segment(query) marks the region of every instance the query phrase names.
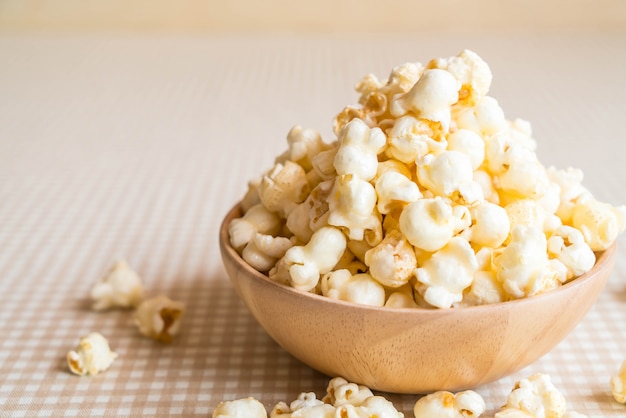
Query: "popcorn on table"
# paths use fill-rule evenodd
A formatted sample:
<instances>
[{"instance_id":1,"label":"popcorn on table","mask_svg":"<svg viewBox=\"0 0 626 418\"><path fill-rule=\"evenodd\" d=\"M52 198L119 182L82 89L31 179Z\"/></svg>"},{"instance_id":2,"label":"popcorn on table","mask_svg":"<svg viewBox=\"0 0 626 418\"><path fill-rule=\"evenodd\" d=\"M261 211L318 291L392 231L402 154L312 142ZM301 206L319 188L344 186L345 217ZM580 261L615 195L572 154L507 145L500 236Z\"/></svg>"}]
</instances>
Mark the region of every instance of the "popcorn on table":
<instances>
[{"instance_id":1,"label":"popcorn on table","mask_svg":"<svg viewBox=\"0 0 626 418\"><path fill-rule=\"evenodd\" d=\"M623 361L618 374L611 377L610 381L610 385L613 397L617 402L624 404L626 403L626 361Z\"/></svg>"},{"instance_id":2,"label":"popcorn on table","mask_svg":"<svg viewBox=\"0 0 626 418\"><path fill-rule=\"evenodd\" d=\"M269 418L368 418L372 417L387 418L404 418L404 414L398 411L391 402L381 396L374 395L368 387L349 382L339 376L330 380L325 395L322 399L318 399L314 392L302 392L291 403L279 402L270 410ZM230 401L224 401L219 404L212 414L212 418L267 418L267 412L261 403L253 398L243 398Z\"/></svg>"},{"instance_id":3,"label":"popcorn on table","mask_svg":"<svg viewBox=\"0 0 626 418\"><path fill-rule=\"evenodd\" d=\"M505 405L495 414L495 418L521 418L525 417L534 418L566 418L583 417L585 416L573 411L567 411L566 400L559 390L552 383L549 375L540 373L537 373L525 379L518 381L508 397Z\"/></svg>"},{"instance_id":4,"label":"popcorn on table","mask_svg":"<svg viewBox=\"0 0 626 418\"><path fill-rule=\"evenodd\" d=\"M358 104L347 106L336 115L333 125L334 141L324 142L319 132L296 125L287 133L288 148L258 180L251 181L241 203L242 217L232 221L229 230L231 244L248 264L276 281L306 291L353 302L393 307L449 308L501 302L547 292L589 271L595 265L596 253L608 249L626 227L626 207L598 201L583 185L583 173L578 169L545 167L538 157L530 123L521 119L508 119L496 99L488 95L493 76L487 63L477 54L466 49L454 57L432 59L426 63L406 63L393 68L385 81L369 73L356 86ZM447 264L458 266L460 274L448 272Z\"/></svg>"},{"instance_id":5,"label":"popcorn on table","mask_svg":"<svg viewBox=\"0 0 626 418\"><path fill-rule=\"evenodd\" d=\"M91 290L91 297L94 302L93 309L98 310L104 310L114 308L134 308L144 299L144 289L141 279L137 273L131 269L125 261L118 261L114 265L103 278L98 281Z\"/></svg>"},{"instance_id":6,"label":"popcorn on table","mask_svg":"<svg viewBox=\"0 0 626 418\"><path fill-rule=\"evenodd\" d=\"M117 356L115 352L111 351L107 339L97 332L93 332L81 338L79 343L75 349L67 352L67 360L70 371L75 374L80 375L95 375L108 369Z\"/></svg>"},{"instance_id":7,"label":"popcorn on table","mask_svg":"<svg viewBox=\"0 0 626 418\"><path fill-rule=\"evenodd\" d=\"M174 301L163 295L162 295L145 300L140 304L135 313L134 320L141 334L159 341L167 343L171 342L174 336L179 332L181 323L185 308L182 302Z\"/></svg>"},{"instance_id":8,"label":"popcorn on table","mask_svg":"<svg viewBox=\"0 0 626 418\"><path fill-rule=\"evenodd\" d=\"M458 418L479 417L486 411L486 405L482 397L477 393L471 390L467 390L454 394L448 391L438 391L427 395L421 398L415 403L413 411L415 418L430 418L434 417L441 418Z\"/></svg>"}]
</instances>

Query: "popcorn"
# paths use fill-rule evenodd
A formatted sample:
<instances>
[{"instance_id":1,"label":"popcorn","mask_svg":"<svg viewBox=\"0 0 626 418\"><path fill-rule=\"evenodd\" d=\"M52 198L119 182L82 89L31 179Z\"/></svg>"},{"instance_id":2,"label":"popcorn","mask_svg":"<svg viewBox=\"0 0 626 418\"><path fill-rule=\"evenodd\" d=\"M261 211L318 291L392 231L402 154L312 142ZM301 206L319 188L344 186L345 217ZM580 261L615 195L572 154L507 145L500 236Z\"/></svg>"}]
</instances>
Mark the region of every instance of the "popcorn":
<instances>
[{"instance_id":1,"label":"popcorn","mask_svg":"<svg viewBox=\"0 0 626 418\"><path fill-rule=\"evenodd\" d=\"M159 341L167 343L171 342L174 336L178 333L184 311L184 305L180 302L174 301L163 295L161 295L144 301L140 304L135 313L135 322L141 334Z\"/></svg>"},{"instance_id":2,"label":"popcorn","mask_svg":"<svg viewBox=\"0 0 626 418\"><path fill-rule=\"evenodd\" d=\"M592 198L588 198L576 203L573 210L572 219L572 225L581 231L586 241L593 251L599 251L606 250L626 228L626 206L614 207L607 203L600 202Z\"/></svg>"},{"instance_id":3,"label":"popcorn","mask_svg":"<svg viewBox=\"0 0 626 418\"><path fill-rule=\"evenodd\" d=\"M374 210L376 203L376 192L374 187L367 181L355 177L351 174L347 174L337 177L335 184L328 198L329 211L328 224L338 227L344 227L347 231L348 238L352 240L360 240L364 239L366 231L375 231L367 237L377 236L376 230L381 229L381 222L379 214ZM372 242L373 245L378 242Z\"/></svg>"},{"instance_id":4,"label":"popcorn","mask_svg":"<svg viewBox=\"0 0 626 418\"><path fill-rule=\"evenodd\" d=\"M270 235L261 234L257 233L251 242L250 241L242 251L242 258L252 267L261 272L267 272L275 265L276 261L284 255L287 250L293 246L293 242L289 238L283 237L274 237Z\"/></svg>"},{"instance_id":5,"label":"popcorn","mask_svg":"<svg viewBox=\"0 0 626 418\"><path fill-rule=\"evenodd\" d=\"M259 187L259 196L262 203L269 211L281 213L283 216L287 216L296 205L304 201L310 190L305 171L300 165L291 161L286 161L284 164L278 163L264 176Z\"/></svg>"},{"instance_id":6,"label":"popcorn","mask_svg":"<svg viewBox=\"0 0 626 418\"><path fill-rule=\"evenodd\" d=\"M383 285L393 288L399 287L407 283L413 274L413 270L417 267L417 262L414 249L407 241L398 230L393 230L387 234L381 243L366 252L364 260L366 265L369 267L371 276Z\"/></svg>"},{"instance_id":7,"label":"popcorn","mask_svg":"<svg viewBox=\"0 0 626 418\"><path fill-rule=\"evenodd\" d=\"M305 201L296 207L289 215L286 220L286 226L296 237L300 242L308 242L313 232L328 223L329 210L328 199L334 185L333 181L329 180L320 182L313 189Z\"/></svg>"},{"instance_id":8,"label":"popcorn","mask_svg":"<svg viewBox=\"0 0 626 418\"><path fill-rule=\"evenodd\" d=\"M611 377L610 381L611 391L614 399L618 402L624 404L626 403L626 361L623 361L618 374Z\"/></svg>"},{"instance_id":9,"label":"popcorn","mask_svg":"<svg viewBox=\"0 0 626 418\"><path fill-rule=\"evenodd\" d=\"M275 405L270 414L270 418L368 418L372 417L389 418L404 418L404 414L398 412L391 402L380 396L375 396L367 387L348 382L339 376L329 382L326 394L321 401L316 398L314 393L301 393L292 403L280 402Z\"/></svg>"},{"instance_id":10,"label":"popcorn","mask_svg":"<svg viewBox=\"0 0 626 418\"><path fill-rule=\"evenodd\" d=\"M562 220L564 224L571 224L572 215L577 201L591 197L589 191L582 185L583 173L581 170L569 167L562 170L557 169L554 167L548 167L546 171L549 179L559 186L559 206L555 214Z\"/></svg>"},{"instance_id":11,"label":"popcorn","mask_svg":"<svg viewBox=\"0 0 626 418\"><path fill-rule=\"evenodd\" d=\"M400 231L414 247L432 252L439 250L447 244L453 236L469 226L471 222L469 211L465 206L453 206L449 200L438 197L419 199L405 207L400 216L399 223Z\"/></svg>"},{"instance_id":12,"label":"popcorn","mask_svg":"<svg viewBox=\"0 0 626 418\"><path fill-rule=\"evenodd\" d=\"M502 285L497 279L496 273L492 271L480 270L474 274L471 286L465 290L462 301L460 305L467 306L474 306L498 303L507 300L507 295Z\"/></svg>"},{"instance_id":13,"label":"popcorn","mask_svg":"<svg viewBox=\"0 0 626 418\"><path fill-rule=\"evenodd\" d=\"M562 170L542 166L530 123L520 118L508 120L498 101L488 93L493 77L488 65L475 53L466 49L454 57L431 59L426 66L410 62L394 67L385 81L368 74L357 83L358 103L344 107L334 119L333 130L337 139L326 144L316 130L294 126L287 135L287 148L260 180L250 182L241 205L244 217L233 221L229 229L231 244L247 263L277 282L306 291L355 302L403 308L450 308L495 303L526 297L550 290L589 271L595 263L595 252L609 248L626 228L626 206L615 206L597 201L582 184L582 171L571 168ZM444 266L449 261L459 267L459 275ZM357 413L348 407L345 414Z\"/></svg>"},{"instance_id":14,"label":"popcorn","mask_svg":"<svg viewBox=\"0 0 626 418\"><path fill-rule=\"evenodd\" d=\"M458 92L461 86L451 73L444 70L436 69L430 69L424 71L411 90L407 93L393 99L390 106L391 114L395 117L399 117L411 112L419 118L434 122L438 122L442 128L444 132L448 131L451 119L450 106L458 101Z\"/></svg>"},{"instance_id":15,"label":"popcorn","mask_svg":"<svg viewBox=\"0 0 626 418\"><path fill-rule=\"evenodd\" d=\"M347 269L338 270L328 273L322 277L321 284L321 290L323 295L333 299L342 300L358 304L373 306L383 306L385 302L385 290L383 286L366 273L362 273L354 275Z\"/></svg>"},{"instance_id":16,"label":"popcorn","mask_svg":"<svg viewBox=\"0 0 626 418\"><path fill-rule=\"evenodd\" d=\"M461 87L458 94L460 103L471 106L480 101L488 92L492 81L492 74L490 69L486 62L474 52L469 50L463 50L458 56L452 57L446 59L442 58L435 59L430 61L427 68L436 68L445 70L452 74L461 84Z\"/></svg>"},{"instance_id":17,"label":"popcorn","mask_svg":"<svg viewBox=\"0 0 626 418\"><path fill-rule=\"evenodd\" d=\"M229 401L224 401L220 402L212 414L212 418L267 418L267 413L263 405L257 400L251 397L239 399Z\"/></svg>"},{"instance_id":18,"label":"popcorn","mask_svg":"<svg viewBox=\"0 0 626 418\"><path fill-rule=\"evenodd\" d=\"M343 233L336 228L329 226L321 228L313 234L310 241L305 246L294 246L287 250L284 256L280 259L275 267L269 274L270 279L281 282L288 282L294 287L300 290L309 291L316 287L321 275L330 271L338 263L346 248L346 239Z\"/></svg>"},{"instance_id":19,"label":"popcorn","mask_svg":"<svg viewBox=\"0 0 626 418\"><path fill-rule=\"evenodd\" d=\"M436 155L428 154L417 161L417 170L418 180L421 185L431 191L434 195L453 198L455 194L461 196L466 203L470 204L478 201L483 200L482 189L478 184L472 188L473 180L473 173L471 160L466 154L456 151L444 151Z\"/></svg>"},{"instance_id":20,"label":"popcorn","mask_svg":"<svg viewBox=\"0 0 626 418\"><path fill-rule=\"evenodd\" d=\"M304 170L308 171L312 169L312 159L321 152L328 149L328 145L324 143L319 133L312 129L306 129L296 124L289 132L287 136L287 141L289 148L286 156L288 160L298 163Z\"/></svg>"},{"instance_id":21,"label":"popcorn","mask_svg":"<svg viewBox=\"0 0 626 418\"><path fill-rule=\"evenodd\" d=\"M80 375L95 375L108 369L117 356L117 353L111 351L107 340L100 333L94 332L81 338L77 347L73 350L67 353L67 360L70 371L75 374Z\"/></svg>"},{"instance_id":22,"label":"popcorn","mask_svg":"<svg viewBox=\"0 0 626 418\"><path fill-rule=\"evenodd\" d=\"M569 226L559 226L548 240L547 247L549 255L561 261L567 269L566 280L579 276L589 271L595 263L596 258L594 253L584 239L583 235L579 230Z\"/></svg>"},{"instance_id":23,"label":"popcorn","mask_svg":"<svg viewBox=\"0 0 626 418\"><path fill-rule=\"evenodd\" d=\"M477 170L483 162L485 157L485 147L483 139L476 133L470 130L464 129L458 129L458 130L449 134L447 140L448 143L447 150L459 152L466 155L470 160L472 171Z\"/></svg>"},{"instance_id":24,"label":"popcorn","mask_svg":"<svg viewBox=\"0 0 626 418\"><path fill-rule=\"evenodd\" d=\"M419 158L424 156L430 152L439 152L445 150L447 143L438 130L425 120L421 120L411 115L406 115L395 120L392 127L387 130L388 138L388 146L385 152L388 157L396 159L406 164L413 163Z\"/></svg>"},{"instance_id":25,"label":"popcorn","mask_svg":"<svg viewBox=\"0 0 626 418\"><path fill-rule=\"evenodd\" d=\"M486 137L492 136L506 129L507 123L504 113L498 102L495 98L488 96L484 96L477 104L474 109L473 113L479 128L479 132Z\"/></svg>"},{"instance_id":26,"label":"popcorn","mask_svg":"<svg viewBox=\"0 0 626 418\"><path fill-rule=\"evenodd\" d=\"M335 377L328 382L326 394L323 399L324 402L337 406L349 404L356 406L361 405L369 397L374 396L370 389L363 385L352 383L341 377Z\"/></svg>"},{"instance_id":27,"label":"popcorn","mask_svg":"<svg viewBox=\"0 0 626 418\"><path fill-rule=\"evenodd\" d=\"M551 235L555 229L561 225L561 220L555 215L548 212L539 204L537 200L529 199L520 199L506 205L504 207L509 218L511 231L517 226L535 227L541 230L547 235Z\"/></svg>"},{"instance_id":28,"label":"popcorn","mask_svg":"<svg viewBox=\"0 0 626 418\"><path fill-rule=\"evenodd\" d=\"M339 147L335 156L334 166L338 175L351 175L362 180L369 181L376 175L378 162L377 156L386 144L386 138L383 132L378 128L370 129L361 119L354 119L343 128L338 137Z\"/></svg>"},{"instance_id":29,"label":"popcorn","mask_svg":"<svg viewBox=\"0 0 626 418\"><path fill-rule=\"evenodd\" d=\"M438 391L425 396L421 398L415 403L413 411L415 418L429 418L433 417L442 418L452 418L479 417L485 412L486 406L482 397L478 393L468 390L456 394L446 391Z\"/></svg>"},{"instance_id":30,"label":"popcorn","mask_svg":"<svg viewBox=\"0 0 626 418\"><path fill-rule=\"evenodd\" d=\"M385 307L393 308L410 309L418 308L413 292L413 289L410 283L399 288L395 291L389 294L385 303Z\"/></svg>"},{"instance_id":31,"label":"popcorn","mask_svg":"<svg viewBox=\"0 0 626 418\"><path fill-rule=\"evenodd\" d=\"M144 291L141 279L124 261L118 261L100 281L94 285L91 291L91 297L94 302L93 309L98 310L103 310L113 308L131 308L136 306L140 303L144 296Z\"/></svg>"},{"instance_id":32,"label":"popcorn","mask_svg":"<svg viewBox=\"0 0 626 418\"><path fill-rule=\"evenodd\" d=\"M471 285L474 274L477 270L478 263L473 250L468 241L460 237L453 237L445 247L435 253L419 267L415 271L418 283L416 287L427 303L438 308L450 308L453 304L461 301L464 289Z\"/></svg>"},{"instance_id":33,"label":"popcorn","mask_svg":"<svg viewBox=\"0 0 626 418\"><path fill-rule=\"evenodd\" d=\"M472 219L472 225L462 233L474 246L496 248L502 245L509 235L510 227L510 223L509 218L505 209L498 205L485 201L469 209Z\"/></svg>"},{"instance_id":34,"label":"popcorn","mask_svg":"<svg viewBox=\"0 0 626 418\"><path fill-rule=\"evenodd\" d=\"M234 219L229 226L229 231L230 243L236 250L241 251L254 237L258 233L271 235L275 235L279 232L281 224L280 219L277 215L269 210L261 204L253 205L241 218Z\"/></svg>"},{"instance_id":35,"label":"popcorn","mask_svg":"<svg viewBox=\"0 0 626 418\"><path fill-rule=\"evenodd\" d=\"M566 409L566 400L551 382L549 375L539 373L517 382L514 389L508 396L506 403L499 412L495 414L495 418L524 417L526 416L536 418L555 418L564 416Z\"/></svg>"},{"instance_id":36,"label":"popcorn","mask_svg":"<svg viewBox=\"0 0 626 418\"><path fill-rule=\"evenodd\" d=\"M378 211L382 214L387 214L396 206L401 206L413 202L422 197L422 195L417 184L401 173L394 171L388 171L378 177L375 184L375 190L378 198L377 207Z\"/></svg>"},{"instance_id":37,"label":"popcorn","mask_svg":"<svg viewBox=\"0 0 626 418\"><path fill-rule=\"evenodd\" d=\"M293 401L288 405L284 402L280 402L275 405L270 413L270 418L274 418L278 417L283 418L316 418L335 417L335 409L332 405L326 404L322 401L316 398L316 396L313 392L305 393L303 392L298 395L297 399Z\"/></svg>"},{"instance_id":38,"label":"popcorn","mask_svg":"<svg viewBox=\"0 0 626 418\"><path fill-rule=\"evenodd\" d=\"M507 293L514 298L528 297L548 290L558 285L557 276L550 267L547 254L547 240L542 231L536 227L515 226L511 232L511 242L493 259L498 280L502 283Z\"/></svg>"}]
</instances>

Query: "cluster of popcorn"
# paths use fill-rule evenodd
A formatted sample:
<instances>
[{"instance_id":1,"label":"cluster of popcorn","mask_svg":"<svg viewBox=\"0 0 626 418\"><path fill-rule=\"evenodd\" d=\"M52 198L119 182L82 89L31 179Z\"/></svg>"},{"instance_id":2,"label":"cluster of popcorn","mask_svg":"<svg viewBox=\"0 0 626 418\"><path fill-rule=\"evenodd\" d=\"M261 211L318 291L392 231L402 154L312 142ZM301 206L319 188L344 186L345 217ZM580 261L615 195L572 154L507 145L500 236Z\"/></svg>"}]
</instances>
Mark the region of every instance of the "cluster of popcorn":
<instances>
[{"instance_id":1,"label":"cluster of popcorn","mask_svg":"<svg viewBox=\"0 0 626 418\"><path fill-rule=\"evenodd\" d=\"M134 322L141 334L162 342L169 343L179 331L185 307L181 302L174 301L163 295L147 298L140 276L123 261L118 261L109 270L93 287L91 292L92 306L93 310L126 309L134 309ZM68 352L67 357L68 366L71 372L78 375L94 375L104 371L111 365L117 354L110 350L108 340L99 333L95 332L81 338L77 348Z\"/></svg>"},{"instance_id":2,"label":"cluster of popcorn","mask_svg":"<svg viewBox=\"0 0 626 418\"><path fill-rule=\"evenodd\" d=\"M381 396L374 395L370 389L364 386L351 383L340 377L330 379L325 396L320 401L313 392L302 393L291 403L280 402L271 409L269 418L403 418L404 414L396 409L392 402ZM509 395L505 405L495 414L495 418L584 418L584 415L571 411L567 411L565 398L552 383L549 376L544 374L536 374L526 379L520 380ZM476 391L466 390L455 394L447 391L438 391L422 397L414 404L413 412L414 418L477 418L485 412L486 405L482 397ZM221 402L212 414L212 418L268 418L264 404L251 397Z\"/></svg>"},{"instance_id":3,"label":"cluster of popcorn","mask_svg":"<svg viewBox=\"0 0 626 418\"><path fill-rule=\"evenodd\" d=\"M365 386L351 383L340 377L332 378L327 386L326 395L319 400L314 392L303 392L293 401L289 404L282 402L277 403L270 411L269 418L368 418L372 417L389 418L404 418L404 414L398 411L390 401L381 396L374 395L370 389ZM212 414L212 418L268 418L267 413L262 403L255 399L249 397L230 401L224 401L219 404Z\"/></svg>"},{"instance_id":4,"label":"cluster of popcorn","mask_svg":"<svg viewBox=\"0 0 626 418\"><path fill-rule=\"evenodd\" d=\"M626 206L615 207L595 199L582 184L583 174L579 169L544 167L539 160L528 121L507 119L496 100L487 95L493 78L489 67L476 53L466 50L454 57L431 60L428 64L410 63L395 67L385 82L370 74L356 85L360 104L346 107L334 119L335 142L325 143L317 131L296 126L287 135L288 148L258 181L252 181L240 205L244 216L231 222L229 232L231 244L248 264L278 282L303 290L347 301L378 306L445 308L493 303L531 296L554 288L592 269L598 252L609 248L626 226Z\"/></svg>"}]
</instances>

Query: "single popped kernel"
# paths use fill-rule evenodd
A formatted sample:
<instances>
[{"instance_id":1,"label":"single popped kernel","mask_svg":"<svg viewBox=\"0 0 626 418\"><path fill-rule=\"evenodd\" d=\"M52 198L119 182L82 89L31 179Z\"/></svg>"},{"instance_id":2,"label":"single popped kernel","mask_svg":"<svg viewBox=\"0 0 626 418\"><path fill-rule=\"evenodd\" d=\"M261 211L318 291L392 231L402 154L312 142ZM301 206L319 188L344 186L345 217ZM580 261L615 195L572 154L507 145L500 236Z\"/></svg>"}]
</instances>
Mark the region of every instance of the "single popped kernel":
<instances>
[{"instance_id":1,"label":"single popped kernel","mask_svg":"<svg viewBox=\"0 0 626 418\"><path fill-rule=\"evenodd\" d=\"M470 390L460 392L456 394L446 391L438 391L425 396L419 399L414 406L414 414L415 418L470 418L468 417L476 418L482 415L486 408L483 398L476 392Z\"/></svg>"},{"instance_id":2,"label":"single popped kernel","mask_svg":"<svg viewBox=\"0 0 626 418\"><path fill-rule=\"evenodd\" d=\"M173 338L180 330L181 321L184 311L184 305L180 302L174 301L163 295L146 300L138 307L135 313L135 323L138 327L141 334L159 341L167 343L171 342Z\"/></svg>"},{"instance_id":3,"label":"single popped kernel","mask_svg":"<svg viewBox=\"0 0 626 418\"><path fill-rule=\"evenodd\" d=\"M220 402L212 414L212 418L267 418L267 413L263 405L257 400L251 397L227 401Z\"/></svg>"},{"instance_id":4,"label":"single popped kernel","mask_svg":"<svg viewBox=\"0 0 626 418\"><path fill-rule=\"evenodd\" d=\"M623 404L626 403L626 361L623 361L618 374L610 378L610 384L613 397L618 402Z\"/></svg>"},{"instance_id":5,"label":"single popped kernel","mask_svg":"<svg viewBox=\"0 0 626 418\"><path fill-rule=\"evenodd\" d=\"M102 279L95 284L91 291L91 297L94 302L93 307L94 310L104 310L114 308L134 308L144 299L144 291L141 279L137 273L130 268L126 262L118 260Z\"/></svg>"},{"instance_id":6,"label":"single popped kernel","mask_svg":"<svg viewBox=\"0 0 626 418\"><path fill-rule=\"evenodd\" d=\"M107 340L100 333L94 332L86 336L81 338L77 347L73 350L68 352L67 357L68 366L71 372L78 375L95 375L108 369L117 356L115 352L111 351Z\"/></svg>"}]
</instances>

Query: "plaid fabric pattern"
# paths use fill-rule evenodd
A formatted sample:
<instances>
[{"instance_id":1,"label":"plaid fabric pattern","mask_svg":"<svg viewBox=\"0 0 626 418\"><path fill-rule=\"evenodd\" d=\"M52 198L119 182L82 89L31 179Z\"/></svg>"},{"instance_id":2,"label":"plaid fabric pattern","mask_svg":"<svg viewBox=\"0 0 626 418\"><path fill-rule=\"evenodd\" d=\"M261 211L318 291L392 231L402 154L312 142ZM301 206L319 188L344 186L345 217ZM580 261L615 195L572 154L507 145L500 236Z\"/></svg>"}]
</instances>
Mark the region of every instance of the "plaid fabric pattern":
<instances>
[{"instance_id":1,"label":"plaid fabric pattern","mask_svg":"<svg viewBox=\"0 0 626 418\"><path fill-rule=\"evenodd\" d=\"M275 344L256 323L231 288L221 263L217 241L219 224L228 209L243 195L248 181L267 169L286 146L285 135L294 123L318 129L329 142L332 118L344 105L357 102L352 86L369 71L384 79L393 65L455 54L465 47L475 50L490 63L494 76L491 94L498 99L508 118L521 117L532 122L541 157L546 165L580 167L586 174L585 183L600 200L626 204L623 122L626 85L623 81L625 35L566 35L452 36L280 37L145 36L63 35L47 36L3 33L0 37L0 406L0 416L208 416L221 400L253 396L270 408L279 401L292 401L302 390L323 394L329 378L303 365ZM616 268L607 289L576 329L550 353L516 374L475 389L485 398L490 416L503 404L515 381L536 372L548 373L567 399L569 408L595 418L626 416L626 407L613 402L608 381L626 356L626 243L621 237ZM164 294L187 305L182 331L169 346L139 336L129 311L92 312L88 294L96 280L120 257L141 275L149 295ZM91 377L78 377L69 373L64 357L82 335L95 331L102 333L119 356L107 372ZM385 394L409 417L417 396Z\"/></svg>"}]
</instances>

